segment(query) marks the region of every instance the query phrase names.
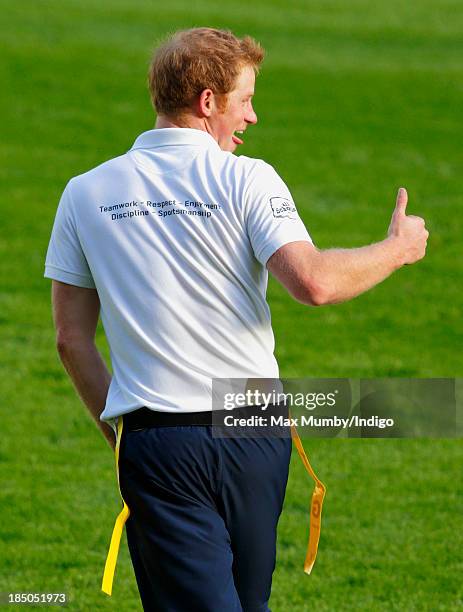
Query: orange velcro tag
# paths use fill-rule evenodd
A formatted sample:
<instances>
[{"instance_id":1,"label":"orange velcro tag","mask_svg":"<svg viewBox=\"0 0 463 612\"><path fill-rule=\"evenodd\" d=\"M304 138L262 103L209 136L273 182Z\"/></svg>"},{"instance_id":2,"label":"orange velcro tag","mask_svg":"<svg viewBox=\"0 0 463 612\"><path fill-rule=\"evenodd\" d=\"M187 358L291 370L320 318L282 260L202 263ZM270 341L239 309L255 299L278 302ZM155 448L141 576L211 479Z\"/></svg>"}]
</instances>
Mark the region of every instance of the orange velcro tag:
<instances>
[{"instance_id":1,"label":"orange velcro tag","mask_svg":"<svg viewBox=\"0 0 463 612\"><path fill-rule=\"evenodd\" d=\"M326 490L325 486L317 477L307 457L295 426L291 424L291 436L304 466L309 474L315 482L315 488L312 495L310 515L310 530L307 551L304 563L304 572L310 574L314 565L317 554L321 528L321 515L323 502Z\"/></svg>"},{"instance_id":2,"label":"orange velcro tag","mask_svg":"<svg viewBox=\"0 0 463 612\"><path fill-rule=\"evenodd\" d=\"M123 504L123 508L117 517L115 523L113 530L104 570L101 590L111 597L115 571L123 528L130 515L130 511L122 496L119 479L119 450L123 424L123 417L119 416L117 424L117 437L115 451L116 472L117 476L119 491Z\"/></svg>"}]
</instances>

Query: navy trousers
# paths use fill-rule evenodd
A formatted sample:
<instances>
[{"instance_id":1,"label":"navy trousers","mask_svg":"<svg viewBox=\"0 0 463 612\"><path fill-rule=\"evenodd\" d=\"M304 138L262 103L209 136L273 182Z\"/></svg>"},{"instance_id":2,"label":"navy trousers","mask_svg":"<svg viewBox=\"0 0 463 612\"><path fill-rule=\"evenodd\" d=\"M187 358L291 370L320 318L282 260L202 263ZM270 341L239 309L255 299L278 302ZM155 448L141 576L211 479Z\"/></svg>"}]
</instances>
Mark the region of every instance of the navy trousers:
<instances>
[{"instance_id":1,"label":"navy trousers","mask_svg":"<svg viewBox=\"0 0 463 612\"><path fill-rule=\"evenodd\" d=\"M276 557L276 530L285 495L291 450L291 438L213 438L211 426L154 427L133 431L123 431L120 447L119 472L121 492L130 510L130 516L126 523L128 545L144 610L150 612L267 612Z\"/></svg>"}]
</instances>

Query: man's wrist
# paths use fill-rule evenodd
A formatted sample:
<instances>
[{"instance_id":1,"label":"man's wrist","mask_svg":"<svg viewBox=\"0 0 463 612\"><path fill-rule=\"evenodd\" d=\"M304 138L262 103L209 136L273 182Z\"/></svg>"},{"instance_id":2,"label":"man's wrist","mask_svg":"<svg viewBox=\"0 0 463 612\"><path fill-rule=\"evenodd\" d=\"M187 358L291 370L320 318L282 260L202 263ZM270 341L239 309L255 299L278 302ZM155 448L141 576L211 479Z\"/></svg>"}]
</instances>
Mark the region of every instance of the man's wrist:
<instances>
[{"instance_id":1,"label":"man's wrist","mask_svg":"<svg viewBox=\"0 0 463 612\"><path fill-rule=\"evenodd\" d=\"M402 267L405 263L404 250L402 246L402 242L399 237L394 235L390 235L382 241L384 245L387 250L389 257L389 261L393 264L394 271Z\"/></svg>"}]
</instances>

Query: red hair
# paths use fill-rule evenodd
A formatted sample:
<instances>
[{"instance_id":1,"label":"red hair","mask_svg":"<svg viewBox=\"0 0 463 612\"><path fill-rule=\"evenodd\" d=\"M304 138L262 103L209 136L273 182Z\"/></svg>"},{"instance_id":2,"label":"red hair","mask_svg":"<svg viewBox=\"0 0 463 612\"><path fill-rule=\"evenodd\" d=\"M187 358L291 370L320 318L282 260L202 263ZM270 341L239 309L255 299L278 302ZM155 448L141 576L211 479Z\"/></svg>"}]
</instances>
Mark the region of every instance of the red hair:
<instances>
[{"instance_id":1,"label":"red hair","mask_svg":"<svg viewBox=\"0 0 463 612\"><path fill-rule=\"evenodd\" d=\"M153 105L158 115L175 116L191 108L194 101L204 89L210 88L219 98L219 105L224 108L226 101L226 94L233 90L237 78L243 66L252 66L257 74L264 57L264 51L260 44L248 36L239 39L230 31L203 27L179 31L170 36L156 49L149 68L148 85Z\"/></svg>"}]
</instances>

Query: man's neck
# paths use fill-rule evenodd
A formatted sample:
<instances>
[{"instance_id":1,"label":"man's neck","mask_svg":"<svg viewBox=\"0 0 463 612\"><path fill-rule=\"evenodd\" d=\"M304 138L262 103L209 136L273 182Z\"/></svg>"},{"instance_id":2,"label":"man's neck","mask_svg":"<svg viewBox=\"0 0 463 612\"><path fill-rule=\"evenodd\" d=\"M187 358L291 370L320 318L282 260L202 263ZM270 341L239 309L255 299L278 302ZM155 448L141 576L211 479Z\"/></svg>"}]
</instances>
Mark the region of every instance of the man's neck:
<instances>
[{"instance_id":1,"label":"man's neck","mask_svg":"<svg viewBox=\"0 0 463 612\"><path fill-rule=\"evenodd\" d=\"M155 129L170 128L191 128L200 130L208 132L207 126L205 120L200 118L189 115L180 116L175 118L170 118L166 116L160 115L156 118Z\"/></svg>"}]
</instances>

